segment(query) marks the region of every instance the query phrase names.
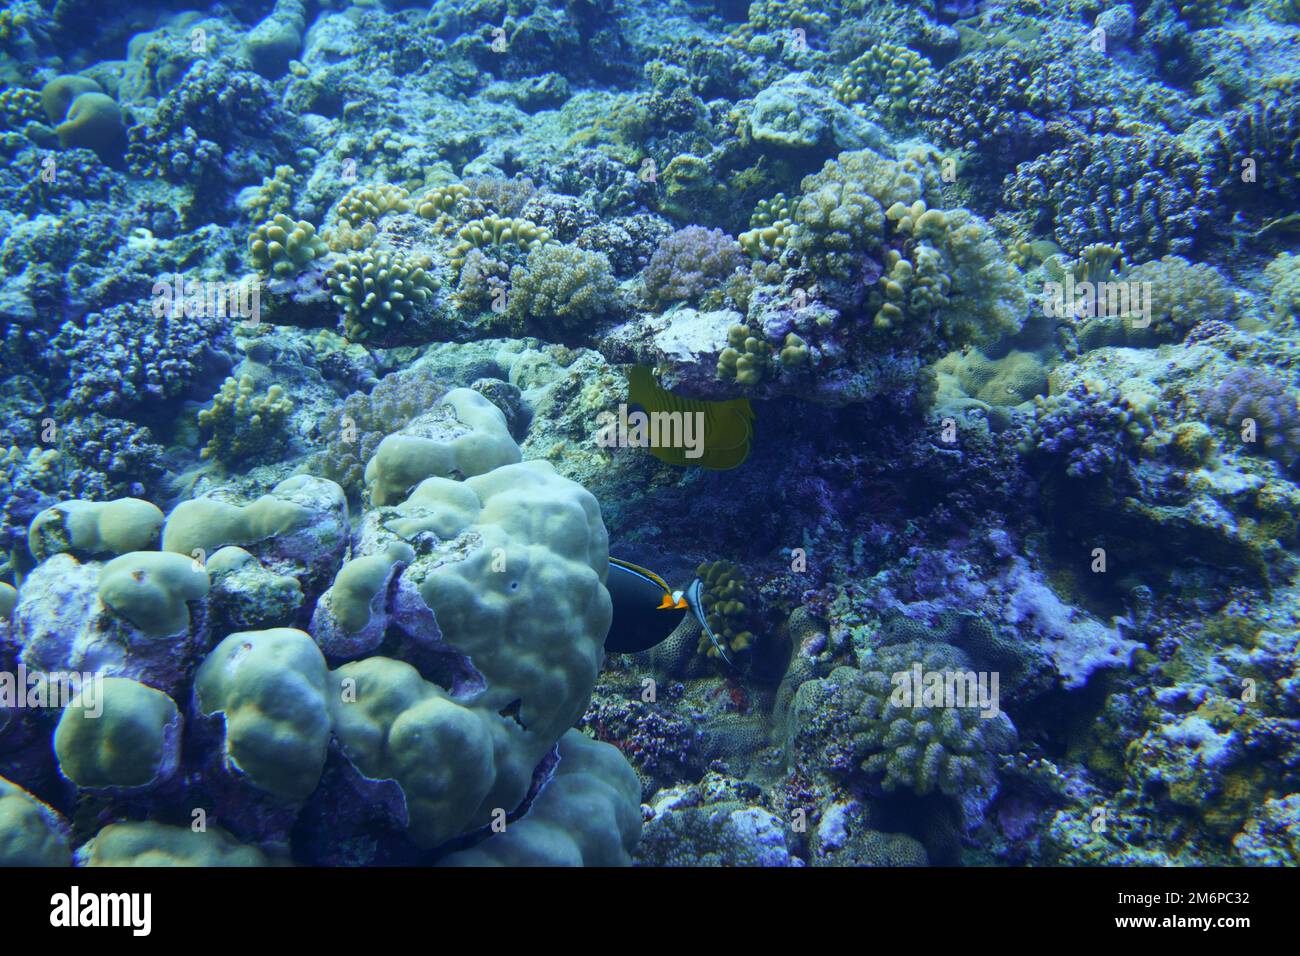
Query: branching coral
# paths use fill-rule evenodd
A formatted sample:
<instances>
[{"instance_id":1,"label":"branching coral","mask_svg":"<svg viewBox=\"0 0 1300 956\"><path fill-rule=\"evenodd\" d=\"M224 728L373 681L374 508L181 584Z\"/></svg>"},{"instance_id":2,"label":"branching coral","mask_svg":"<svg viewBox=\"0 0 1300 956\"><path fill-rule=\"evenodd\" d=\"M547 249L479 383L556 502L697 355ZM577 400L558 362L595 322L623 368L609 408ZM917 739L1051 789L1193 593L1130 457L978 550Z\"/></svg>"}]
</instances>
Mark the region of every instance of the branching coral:
<instances>
[{"instance_id":1,"label":"branching coral","mask_svg":"<svg viewBox=\"0 0 1300 956\"><path fill-rule=\"evenodd\" d=\"M521 254L525 254L540 246L552 241L549 231L527 220L506 218L490 215L468 222L457 233L458 241L451 251L449 259L454 270L460 270L469 251L476 248L482 250L493 246L505 253L512 249Z\"/></svg>"},{"instance_id":2,"label":"branching coral","mask_svg":"<svg viewBox=\"0 0 1300 956\"><path fill-rule=\"evenodd\" d=\"M92 413L68 422L60 434L59 457L66 490L76 497L105 499L129 495L139 496L155 487L165 472L164 460L165 450L148 428L123 420Z\"/></svg>"},{"instance_id":3,"label":"branching coral","mask_svg":"<svg viewBox=\"0 0 1300 956\"><path fill-rule=\"evenodd\" d=\"M541 329L559 331L577 331L597 317L616 314L620 307L616 284L611 273L608 259L602 253L584 250L569 244L549 243L535 247L529 254L525 265L511 269L508 303L509 314L521 323L531 322Z\"/></svg>"},{"instance_id":4,"label":"branching coral","mask_svg":"<svg viewBox=\"0 0 1300 956\"><path fill-rule=\"evenodd\" d=\"M29 122L38 121L43 114L40 95L36 91L17 87L8 87L0 91L0 119L8 128L21 129Z\"/></svg>"},{"instance_id":5,"label":"branching coral","mask_svg":"<svg viewBox=\"0 0 1300 956\"><path fill-rule=\"evenodd\" d=\"M343 311L344 326L348 338L360 341L390 341L408 332L421 307L438 286L429 271L433 261L427 256L365 249L352 253L332 267L326 278L332 299Z\"/></svg>"},{"instance_id":6,"label":"branching coral","mask_svg":"<svg viewBox=\"0 0 1300 956\"><path fill-rule=\"evenodd\" d=\"M363 483L365 466L384 437L391 432L399 430L418 415L427 411L449 386L426 365L417 365L385 375L369 393L355 392L348 396L337 411L330 412L319 425L324 449L309 460L308 471L336 481L351 495L359 494Z\"/></svg>"},{"instance_id":7,"label":"branching coral","mask_svg":"<svg viewBox=\"0 0 1300 956\"><path fill-rule=\"evenodd\" d=\"M1296 0L1272 0L1265 9L1269 18L1278 22L1290 24L1300 24L1300 2Z\"/></svg>"},{"instance_id":8,"label":"branching coral","mask_svg":"<svg viewBox=\"0 0 1300 956\"><path fill-rule=\"evenodd\" d=\"M904 319L938 315L943 332L952 344L975 344L991 342L1020 328L1028 302L1018 271L1011 265L983 222L964 209L948 211L928 208L919 200L909 205L894 203L886 214L899 235L911 238L901 251L892 248L886 254L874 324L888 330Z\"/></svg>"},{"instance_id":9,"label":"branching coral","mask_svg":"<svg viewBox=\"0 0 1300 956\"><path fill-rule=\"evenodd\" d=\"M1294 204L1300 197L1300 98L1282 91L1277 91L1250 101L1228 115L1218 130L1211 158L1219 186L1226 196L1270 211L1279 198Z\"/></svg>"},{"instance_id":10,"label":"branching coral","mask_svg":"<svg viewBox=\"0 0 1300 956\"><path fill-rule=\"evenodd\" d=\"M1048 125L1050 118L1072 107L1079 95L1075 66L1043 50L1030 51L1021 45L975 52L954 61L924 84L912 101L928 132L943 145L962 149L980 161L1002 169L1032 155L1049 140Z\"/></svg>"},{"instance_id":11,"label":"branching coral","mask_svg":"<svg viewBox=\"0 0 1300 956\"><path fill-rule=\"evenodd\" d=\"M467 190L463 197L465 205L473 210L473 216L492 214L503 217L518 217L527 203L536 193L536 186L531 180L523 177L508 179L492 177L470 177L460 186Z\"/></svg>"},{"instance_id":12,"label":"branching coral","mask_svg":"<svg viewBox=\"0 0 1300 956\"><path fill-rule=\"evenodd\" d=\"M643 274L647 296L654 302L664 305L676 302L697 300L702 294L718 286L741 266L743 261L740 248L736 241L719 229L710 230L699 226L690 226L674 233L660 242Z\"/></svg>"},{"instance_id":13,"label":"branching coral","mask_svg":"<svg viewBox=\"0 0 1300 956\"><path fill-rule=\"evenodd\" d=\"M416 211L422 218L433 220L443 232L451 228L461 203L470 193L469 187L463 184L456 183L432 189L416 201Z\"/></svg>"},{"instance_id":14,"label":"branching coral","mask_svg":"<svg viewBox=\"0 0 1300 956\"><path fill-rule=\"evenodd\" d=\"M477 248L472 248L465 254L457 281L455 299L458 306L463 309L493 308L496 312L509 311L508 292L511 276L511 266ZM516 331L519 330L519 322L515 321Z\"/></svg>"},{"instance_id":15,"label":"branching coral","mask_svg":"<svg viewBox=\"0 0 1300 956\"><path fill-rule=\"evenodd\" d=\"M793 217L796 230L789 244L816 271L844 279L849 278L860 265L863 253L880 247L885 233L885 210L897 203L909 205L921 198L923 190L922 180L905 164L888 160L871 151L865 150L843 154L803 180L801 196L794 202Z\"/></svg>"},{"instance_id":16,"label":"branching coral","mask_svg":"<svg viewBox=\"0 0 1300 956\"><path fill-rule=\"evenodd\" d=\"M741 385L754 385L760 381L770 360L771 347L762 339L750 334L750 327L738 324L728 331L727 346L719 353L718 366L718 377L734 379Z\"/></svg>"},{"instance_id":17,"label":"branching coral","mask_svg":"<svg viewBox=\"0 0 1300 956\"><path fill-rule=\"evenodd\" d=\"M1288 465L1300 455L1300 409L1297 404L1297 392L1280 376L1267 369L1252 367L1235 368L1200 396L1202 406L1213 422L1235 434L1248 450L1257 450Z\"/></svg>"},{"instance_id":18,"label":"branching coral","mask_svg":"<svg viewBox=\"0 0 1300 956\"><path fill-rule=\"evenodd\" d=\"M127 129L127 164L134 171L143 175L160 175L174 182L207 185L225 175L222 163L224 153L242 147L278 156L287 152L298 125L292 117L281 111L272 85L253 72L233 67L229 61L199 58L186 71L177 84L164 95L150 115L144 110L136 110L137 123Z\"/></svg>"},{"instance_id":19,"label":"branching coral","mask_svg":"<svg viewBox=\"0 0 1300 956\"><path fill-rule=\"evenodd\" d=\"M770 200L760 200L750 220L750 230L740 234L738 240L742 248L752 257L772 260L779 259L787 246L793 231L790 202L784 194L779 193Z\"/></svg>"},{"instance_id":20,"label":"branching coral","mask_svg":"<svg viewBox=\"0 0 1300 956\"><path fill-rule=\"evenodd\" d=\"M1032 427L1029 447L1046 456L1063 461L1065 472L1073 478L1122 472L1133 450L1154 428L1151 416L1152 399L1145 394L1126 396L1120 392L1090 381L1078 384L1062 394L1035 398L1036 416Z\"/></svg>"},{"instance_id":21,"label":"branching coral","mask_svg":"<svg viewBox=\"0 0 1300 956\"><path fill-rule=\"evenodd\" d=\"M1216 26L1224 22L1227 11L1227 5L1224 0L1173 0L1173 6L1177 9L1178 18L1194 29Z\"/></svg>"},{"instance_id":22,"label":"branching coral","mask_svg":"<svg viewBox=\"0 0 1300 956\"><path fill-rule=\"evenodd\" d=\"M270 220L256 227L247 241L252 265L263 275L288 276L299 272L317 258L324 256L328 250L325 241L317 234L314 226L310 222L292 220L289 216L279 213Z\"/></svg>"},{"instance_id":23,"label":"branching coral","mask_svg":"<svg viewBox=\"0 0 1300 956\"><path fill-rule=\"evenodd\" d=\"M293 203L293 190L298 180L298 175L292 166L280 165L275 168L272 176L264 178L262 183L252 194L247 203L246 210L249 218L253 223L275 218L278 214L287 214L291 211Z\"/></svg>"},{"instance_id":24,"label":"branching coral","mask_svg":"<svg viewBox=\"0 0 1300 956\"><path fill-rule=\"evenodd\" d=\"M1040 220L1036 225L1051 232L1062 247L1074 253L1091 243L1119 244L1133 257L1144 258L1190 249L1213 209L1216 197L1203 162L1167 134L1151 132L1137 138L1108 135L1079 141L1021 165L1004 183L1004 198L1012 207L1034 213Z\"/></svg>"},{"instance_id":25,"label":"branching coral","mask_svg":"<svg viewBox=\"0 0 1300 956\"><path fill-rule=\"evenodd\" d=\"M391 213L403 213L411 211L410 194L405 188L386 183L374 185L358 185L349 190L338 202L335 207L336 217L357 229L367 223L372 223Z\"/></svg>"},{"instance_id":26,"label":"branching coral","mask_svg":"<svg viewBox=\"0 0 1300 956\"><path fill-rule=\"evenodd\" d=\"M912 101L918 91L932 76L931 64L925 57L904 46L890 43L881 43L870 48L847 66L841 78L833 83L834 93L844 103L874 102L882 112L904 113L910 110Z\"/></svg>"},{"instance_id":27,"label":"branching coral","mask_svg":"<svg viewBox=\"0 0 1300 956\"><path fill-rule=\"evenodd\" d=\"M51 345L51 360L66 369L70 380L69 399L77 408L109 414L137 410L144 402L180 397L211 366L230 320L213 316L184 314L178 307L170 318L154 307L157 303L142 302L115 306L87 315L81 323L66 323Z\"/></svg>"},{"instance_id":28,"label":"branching coral","mask_svg":"<svg viewBox=\"0 0 1300 956\"><path fill-rule=\"evenodd\" d=\"M214 397L212 407L199 411L198 422L201 430L211 436L202 451L202 457L214 459L227 465L272 460L282 452L288 440L286 424L295 405L278 384L272 384L259 395L253 377L245 375L238 379L228 378Z\"/></svg>"},{"instance_id":29,"label":"branching coral","mask_svg":"<svg viewBox=\"0 0 1300 956\"><path fill-rule=\"evenodd\" d=\"M1280 323L1294 323L1300 320L1300 256L1285 253L1281 253L1265 267L1264 274L1271 286L1270 305L1274 320Z\"/></svg>"},{"instance_id":30,"label":"branching coral","mask_svg":"<svg viewBox=\"0 0 1300 956\"><path fill-rule=\"evenodd\" d=\"M749 649L755 637L748 628L752 612L747 603L751 599L747 592L747 580L740 568L733 563L721 560L702 564L697 569L697 575L703 583L703 602L707 623L726 651L733 656ZM720 657L720 652L702 632L698 644L698 652L714 658Z\"/></svg>"},{"instance_id":31,"label":"branching coral","mask_svg":"<svg viewBox=\"0 0 1300 956\"><path fill-rule=\"evenodd\" d=\"M897 692L905 677L910 690L913 671L941 675L941 689L967 674L975 676L967 655L950 645L910 642L877 649L870 659L870 670L838 667L829 677L804 683L795 696L788 729L787 753L809 766L821 766L879 781L886 792L905 788L920 796L936 793L965 798L982 790L987 794L996 787L996 755L1009 752L1016 742L1016 730L1004 713L984 715L972 692L960 702L946 699L942 692L934 702L910 693L903 697Z\"/></svg>"},{"instance_id":32,"label":"branching coral","mask_svg":"<svg viewBox=\"0 0 1300 956\"><path fill-rule=\"evenodd\" d=\"M1152 330L1158 335L1173 334L1181 336L1198 323L1209 320L1231 320L1234 312L1233 291L1224 276L1212 266L1202 263L1192 263L1179 256L1165 256L1158 260L1135 266L1122 276L1126 282L1143 284L1142 289L1148 290Z\"/></svg>"}]
</instances>

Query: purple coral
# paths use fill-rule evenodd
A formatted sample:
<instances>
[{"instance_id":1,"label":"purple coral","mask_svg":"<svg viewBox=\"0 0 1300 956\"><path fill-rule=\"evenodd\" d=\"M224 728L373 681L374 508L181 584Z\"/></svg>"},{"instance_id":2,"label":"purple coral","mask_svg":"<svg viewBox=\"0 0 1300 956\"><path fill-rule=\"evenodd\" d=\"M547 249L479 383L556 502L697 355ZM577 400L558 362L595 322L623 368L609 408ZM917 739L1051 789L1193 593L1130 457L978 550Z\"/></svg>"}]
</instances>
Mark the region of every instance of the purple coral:
<instances>
[{"instance_id":1,"label":"purple coral","mask_svg":"<svg viewBox=\"0 0 1300 956\"><path fill-rule=\"evenodd\" d=\"M1283 378L1262 368L1241 367L1227 374L1218 384L1204 392L1201 397L1203 407L1214 423L1240 433L1248 448L1255 448L1285 464L1293 463L1300 454L1300 419L1297 415L1297 394Z\"/></svg>"},{"instance_id":2,"label":"purple coral","mask_svg":"<svg viewBox=\"0 0 1300 956\"><path fill-rule=\"evenodd\" d=\"M82 323L66 323L47 351L51 364L66 371L70 380L69 401L82 412L95 411L110 415L141 410L143 405L182 397L208 380L218 379L230 369L230 357L222 353L228 342L230 320L224 318L181 315L173 317L155 316L149 300L116 306L88 315Z\"/></svg>"},{"instance_id":3,"label":"purple coral","mask_svg":"<svg viewBox=\"0 0 1300 956\"><path fill-rule=\"evenodd\" d=\"M660 242L643 274L647 296L659 305L682 301L694 301L703 293L719 286L740 267L743 261L742 251L736 240L718 228L712 230L699 226L690 226L676 232Z\"/></svg>"},{"instance_id":4,"label":"purple coral","mask_svg":"<svg viewBox=\"0 0 1300 956\"><path fill-rule=\"evenodd\" d=\"M1040 404L1033 428L1033 445L1039 453L1065 459L1066 473L1072 477L1091 477L1114 472L1123 468L1128 459L1128 451L1140 429L1140 422L1129 402L1116 390L1099 391L1080 383L1064 393Z\"/></svg>"},{"instance_id":5,"label":"purple coral","mask_svg":"<svg viewBox=\"0 0 1300 956\"><path fill-rule=\"evenodd\" d=\"M197 60L152 111L138 110L138 122L127 130L127 166L138 175L157 175L179 183L201 184L227 176L239 176L238 163L231 163L231 156L241 148L264 159L265 166L291 157L298 125L293 116L279 109L273 86L257 74L217 61Z\"/></svg>"}]
</instances>

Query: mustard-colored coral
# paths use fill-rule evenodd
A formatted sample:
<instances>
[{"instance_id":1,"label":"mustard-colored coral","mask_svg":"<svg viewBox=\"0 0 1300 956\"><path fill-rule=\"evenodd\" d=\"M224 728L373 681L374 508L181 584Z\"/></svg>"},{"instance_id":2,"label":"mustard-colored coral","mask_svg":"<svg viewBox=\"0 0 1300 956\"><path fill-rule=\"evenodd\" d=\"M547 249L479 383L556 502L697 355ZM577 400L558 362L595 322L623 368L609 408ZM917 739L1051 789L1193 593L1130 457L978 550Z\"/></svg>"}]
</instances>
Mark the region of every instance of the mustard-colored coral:
<instances>
[{"instance_id":1,"label":"mustard-colored coral","mask_svg":"<svg viewBox=\"0 0 1300 956\"><path fill-rule=\"evenodd\" d=\"M531 321L546 332L577 330L599 317L615 314L619 311L620 303L608 259L603 253L585 250L569 244L549 243L535 247L529 254L525 266L515 266L511 273L508 307L509 314L520 324Z\"/></svg>"},{"instance_id":2,"label":"mustard-colored coral","mask_svg":"<svg viewBox=\"0 0 1300 956\"><path fill-rule=\"evenodd\" d=\"M215 397L211 407L198 412L198 422L202 432L209 433L210 437L201 455L230 465L275 457L286 445L288 438L286 426L294 407L293 402L278 384L272 384L260 395L251 376L245 375L237 379L228 377Z\"/></svg>"},{"instance_id":3,"label":"mustard-colored coral","mask_svg":"<svg viewBox=\"0 0 1300 956\"><path fill-rule=\"evenodd\" d=\"M428 256L363 249L352 253L332 267L326 278L332 300L343 309L344 327L348 338L355 341L382 340L402 332L405 325L414 319L420 306L424 304L437 286L429 271L433 262Z\"/></svg>"},{"instance_id":4,"label":"mustard-colored coral","mask_svg":"<svg viewBox=\"0 0 1300 956\"><path fill-rule=\"evenodd\" d=\"M885 210L897 203L911 204L922 197L922 180L903 164L887 159L869 150L845 153L802 181L802 196L794 203L793 218L796 228L789 245L815 270L839 278L849 278L863 253L880 247L885 234Z\"/></svg>"},{"instance_id":5,"label":"mustard-colored coral","mask_svg":"<svg viewBox=\"0 0 1300 956\"><path fill-rule=\"evenodd\" d=\"M1197 323L1207 320L1232 320L1235 304L1232 290L1224 276L1212 266L1202 263L1192 263L1179 256L1165 256L1159 260L1135 266L1124 275L1124 280L1143 290L1143 296L1150 308L1151 330L1158 335L1175 335L1179 337Z\"/></svg>"},{"instance_id":6,"label":"mustard-colored coral","mask_svg":"<svg viewBox=\"0 0 1300 956\"><path fill-rule=\"evenodd\" d=\"M755 637L746 627L749 617L746 577L738 567L730 562L720 560L701 564L696 571L703 584L703 610L710 629L729 653L735 654L748 650ZM722 656L706 635L702 633L699 642L699 652L715 658Z\"/></svg>"},{"instance_id":7,"label":"mustard-colored coral","mask_svg":"<svg viewBox=\"0 0 1300 956\"><path fill-rule=\"evenodd\" d=\"M36 91L17 87L10 87L0 90L0 118L9 128L21 128L30 122L39 120L42 112L40 95Z\"/></svg>"},{"instance_id":8,"label":"mustard-colored coral","mask_svg":"<svg viewBox=\"0 0 1300 956\"><path fill-rule=\"evenodd\" d=\"M1264 274L1270 289L1270 306L1274 319L1281 323L1293 323L1300 320L1300 256L1287 253L1281 253L1265 267Z\"/></svg>"},{"instance_id":9,"label":"mustard-colored coral","mask_svg":"<svg viewBox=\"0 0 1300 956\"><path fill-rule=\"evenodd\" d=\"M795 333L791 332L786 335L778 354L778 360L783 367L792 368L797 368L807 364L810 359L810 351L805 341Z\"/></svg>"},{"instance_id":10,"label":"mustard-colored coral","mask_svg":"<svg viewBox=\"0 0 1300 956\"><path fill-rule=\"evenodd\" d=\"M526 219L499 217L494 214L470 221L457 232L458 241L451 251L450 261L454 269L459 271L469 251L474 248L485 249L490 246L499 247L513 247L526 253L551 241L551 232Z\"/></svg>"},{"instance_id":11,"label":"mustard-colored coral","mask_svg":"<svg viewBox=\"0 0 1300 956\"><path fill-rule=\"evenodd\" d=\"M335 207L336 217L357 229L366 223L372 223L391 213L406 213L411 211L410 194L404 187L384 183L375 185L358 185L349 190L338 202Z\"/></svg>"},{"instance_id":12,"label":"mustard-colored coral","mask_svg":"<svg viewBox=\"0 0 1300 956\"><path fill-rule=\"evenodd\" d=\"M298 177L292 166L280 165L275 168L272 176L264 178L261 184L252 195L247 204L247 211L250 221L257 222L271 219L280 214L289 212L292 206L292 196Z\"/></svg>"},{"instance_id":13,"label":"mustard-colored coral","mask_svg":"<svg viewBox=\"0 0 1300 956\"><path fill-rule=\"evenodd\" d=\"M751 229L737 236L741 247L755 259L778 260L789 243L794 227L790 202L784 194L779 193L770 200L762 200L758 202L750 220Z\"/></svg>"},{"instance_id":14,"label":"mustard-colored coral","mask_svg":"<svg viewBox=\"0 0 1300 956\"><path fill-rule=\"evenodd\" d=\"M470 195L469 187L459 183L455 183L432 189L417 201L416 212L423 218L432 220L444 231L450 228L455 212L461 201Z\"/></svg>"},{"instance_id":15,"label":"mustard-colored coral","mask_svg":"<svg viewBox=\"0 0 1300 956\"><path fill-rule=\"evenodd\" d=\"M302 270L314 260L326 254L328 247L310 222L296 221L279 212L270 220L256 227L248 241L251 264L263 275L282 277L292 275Z\"/></svg>"},{"instance_id":16,"label":"mustard-colored coral","mask_svg":"<svg viewBox=\"0 0 1300 956\"><path fill-rule=\"evenodd\" d=\"M728 344L719 355L717 370L719 378L734 379L739 385L756 385L761 381L771 360L771 347L761 338L752 334L750 328L745 325L732 326L728 333Z\"/></svg>"},{"instance_id":17,"label":"mustard-colored coral","mask_svg":"<svg viewBox=\"0 0 1300 956\"><path fill-rule=\"evenodd\" d=\"M849 64L841 78L831 85L836 95L844 103L874 102L882 111L905 112L920 88L933 74L929 60L907 47L886 42L875 45Z\"/></svg>"},{"instance_id":18,"label":"mustard-colored coral","mask_svg":"<svg viewBox=\"0 0 1300 956\"><path fill-rule=\"evenodd\" d=\"M909 203L893 203L886 214L898 235L907 239L901 252L892 248L885 257L886 273L881 279L880 306L875 318L876 327L893 328L901 317L923 318L936 313L943 333L953 345L986 343L1019 329L1029 302L1018 270L1010 263L986 224L965 209L948 210L932 209L919 199Z\"/></svg>"}]
</instances>

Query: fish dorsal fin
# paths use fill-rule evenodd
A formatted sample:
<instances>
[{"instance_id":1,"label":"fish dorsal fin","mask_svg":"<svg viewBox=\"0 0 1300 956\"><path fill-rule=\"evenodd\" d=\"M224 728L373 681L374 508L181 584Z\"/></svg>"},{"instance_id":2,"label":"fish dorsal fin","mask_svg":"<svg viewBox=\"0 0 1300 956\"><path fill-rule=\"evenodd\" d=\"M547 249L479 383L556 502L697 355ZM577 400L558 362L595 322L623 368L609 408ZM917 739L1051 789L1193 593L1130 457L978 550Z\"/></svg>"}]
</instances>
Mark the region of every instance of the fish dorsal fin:
<instances>
[{"instance_id":1,"label":"fish dorsal fin","mask_svg":"<svg viewBox=\"0 0 1300 956\"><path fill-rule=\"evenodd\" d=\"M610 556L608 560L609 564L641 578L660 587L671 602L672 590L661 577L652 571L634 563Z\"/></svg>"}]
</instances>

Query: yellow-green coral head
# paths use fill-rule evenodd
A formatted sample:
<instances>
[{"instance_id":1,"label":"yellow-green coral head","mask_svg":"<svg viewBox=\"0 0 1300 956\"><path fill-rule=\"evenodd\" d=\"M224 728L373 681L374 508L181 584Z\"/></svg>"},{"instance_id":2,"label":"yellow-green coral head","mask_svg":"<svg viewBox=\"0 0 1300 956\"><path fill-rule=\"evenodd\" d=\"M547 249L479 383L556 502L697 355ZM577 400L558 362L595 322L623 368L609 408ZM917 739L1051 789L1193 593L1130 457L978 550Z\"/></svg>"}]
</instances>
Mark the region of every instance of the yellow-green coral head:
<instances>
[{"instance_id":1,"label":"yellow-green coral head","mask_svg":"<svg viewBox=\"0 0 1300 956\"><path fill-rule=\"evenodd\" d=\"M73 101L64 121L54 128L63 148L84 148L94 150L102 160L108 161L121 157L125 144L125 132L120 111L115 101L105 94L97 92L85 92Z\"/></svg>"},{"instance_id":2,"label":"yellow-green coral head","mask_svg":"<svg viewBox=\"0 0 1300 956\"><path fill-rule=\"evenodd\" d=\"M104 605L129 621L149 637L165 637L186 630L190 624L190 614L187 602L200 600L208 594L209 582L206 570L194 560L182 555L163 552L131 552L108 562L101 571L98 592Z\"/></svg>"}]
</instances>

